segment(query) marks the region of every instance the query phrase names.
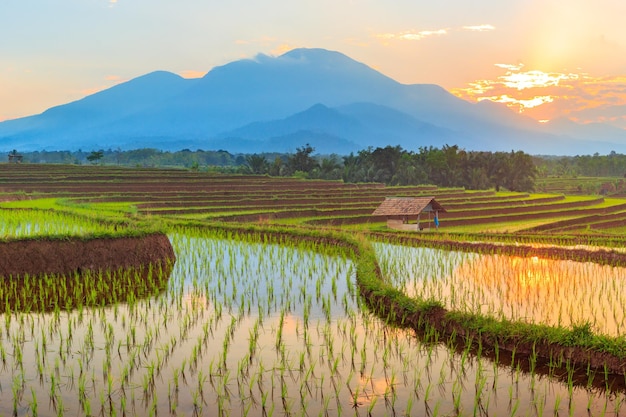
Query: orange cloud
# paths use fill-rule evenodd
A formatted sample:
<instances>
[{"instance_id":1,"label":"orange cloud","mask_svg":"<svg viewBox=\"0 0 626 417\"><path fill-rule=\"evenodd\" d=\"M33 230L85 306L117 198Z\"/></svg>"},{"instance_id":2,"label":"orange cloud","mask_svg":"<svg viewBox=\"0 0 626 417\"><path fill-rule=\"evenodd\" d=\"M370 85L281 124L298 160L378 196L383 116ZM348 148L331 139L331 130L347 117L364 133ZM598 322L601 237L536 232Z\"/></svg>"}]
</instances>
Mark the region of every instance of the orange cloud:
<instances>
[{"instance_id":1,"label":"orange cloud","mask_svg":"<svg viewBox=\"0 0 626 417\"><path fill-rule=\"evenodd\" d=\"M82 89L80 90L80 94L83 96L88 96L97 93L106 89L110 87L108 86L97 86L99 87L94 87Z\"/></svg>"},{"instance_id":2,"label":"orange cloud","mask_svg":"<svg viewBox=\"0 0 626 417\"><path fill-rule=\"evenodd\" d=\"M482 97L478 98L478 101L488 100L492 101L506 104L511 107L516 107L520 113L525 109L533 108L554 101L554 98L551 96L537 96L527 99L517 99L505 94L505 95L496 96Z\"/></svg>"},{"instance_id":3,"label":"orange cloud","mask_svg":"<svg viewBox=\"0 0 626 417\"><path fill-rule=\"evenodd\" d=\"M524 64L520 64L522 63L516 65L510 64L493 64L497 67L505 69L511 71L520 71L524 66Z\"/></svg>"},{"instance_id":4,"label":"orange cloud","mask_svg":"<svg viewBox=\"0 0 626 417\"><path fill-rule=\"evenodd\" d=\"M561 81L568 80L575 80L579 78L579 75L575 74L549 73L537 70L531 70L533 71L521 72L515 72L511 71L505 75L500 77L499 78L506 87L513 88L520 90L538 87L558 86Z\"/></svg>"},{"instance_id":5,"label":"orange cloud","mask_svg":"<svg viewBox=\"0 0 626 417\"><path fill-rule=\"evenodd\" d=\"M178 73L181 77L190 79L193 78L199 78L203 77L206 73L206 71L188 70L184 70Z\"/></svg>"},{"instance_id":6,"label":"orange cloud","mask_svg":"<svg viewBox=\"0 0 626 417\"><path fill-rule=\"evenodd\" d=\"M582 123L601 122L609 122L616 126L626 128L626 76L608 77L594 77L587 73L551 72L532 70L523 71L524 65L495 64L507 72L493 79L477 80L462 88L452 89L452 93L462 98L472 101L489 100L505 104L509 107L541 121L565 116Z\"/></svg>"},{"instance_id":7,"label":"orange cloud","mask_svg":"<svg viewBox=\"0 0 626 417\"><path fill-rule=\"evenodd\" d=\"M284 43L275 48L271 51L271 54L276 56L281 55L297 47L294 46L289 44Z\"/></svg>"},{"instance_id":8,"label":"orange cloud","mask_svg":"<svg viewBox=\"0 0 626 417\"><path fill-rule=\"evenodd\" d=\"M108 75L103 78L110 85L104 85L93 87L91 87L80 90L80 94L84 96L91 95L109 88L113 85L115 85L125 81L127 81L120 76L116 75Z\"/></svg>"}]
</instances>

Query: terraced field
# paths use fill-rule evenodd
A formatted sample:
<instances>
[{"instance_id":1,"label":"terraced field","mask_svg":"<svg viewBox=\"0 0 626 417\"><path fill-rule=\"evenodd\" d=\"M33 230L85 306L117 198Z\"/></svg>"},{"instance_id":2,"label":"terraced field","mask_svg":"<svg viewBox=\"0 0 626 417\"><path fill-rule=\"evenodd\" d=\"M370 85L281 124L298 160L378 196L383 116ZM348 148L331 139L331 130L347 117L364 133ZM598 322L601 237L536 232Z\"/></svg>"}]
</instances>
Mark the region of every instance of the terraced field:
<instances>
[{"instance_id":1,"label":"terraced field","mask_svg":"<svg viewBox=\"0 0 626 417\"><path fill-rule=\"evenodd\" d=\"M570 234L594 232L606 233L626 225L626 200L593 196L568 196L560 194L497 193L493 191L468 191L461 189L438 189L432 186L402 187L386 187L379 184L347 184L331 181L309 181L287 178L274 178L258 176L235 176L215 175L178 170L138 169L93 166L13 165L1 164L0 169L0 200L44 198L62 199L55 203L74 207L98 203L102 208L118 206L145 216L155 215L186 219L199 219L232 222L264 222L318 226L338 226L366 228L378 230L384 227L385 218L370 215L387 196L432 196L448 210L440 216L441 230L449 233L464 232L566 233ZM425 228L431 226L426 219Z\"/></svg>"},{"instance_id":2,"label":"terraced field","mask_svg":"<svg viewBox=\"0 0 626 417\"><path fill-rule=\"evenodd\" d=\"M0 165L0 266L6 271L0 285L0 415L139 415L143 416L402 415L620 415L626 403L626 255L621 230L626 229L626 199L554 193L536 194L437 188L432 186L403 187L253 176L228 176L189 171L92 166ZM400 232L387 229L386 220L371 213L389 196L434 197L444 208L438 229L426 218L421 232ZM122 262L129 254L161 251L160 263L141 259L139 270ZM12 266L36 263L55 271L21 274ZM99 255L116 269L98 268ZM88 266L71 263L91 255ZM64 249L65 258L57 260L58 248Z\"/></svg>"}]
</instances>

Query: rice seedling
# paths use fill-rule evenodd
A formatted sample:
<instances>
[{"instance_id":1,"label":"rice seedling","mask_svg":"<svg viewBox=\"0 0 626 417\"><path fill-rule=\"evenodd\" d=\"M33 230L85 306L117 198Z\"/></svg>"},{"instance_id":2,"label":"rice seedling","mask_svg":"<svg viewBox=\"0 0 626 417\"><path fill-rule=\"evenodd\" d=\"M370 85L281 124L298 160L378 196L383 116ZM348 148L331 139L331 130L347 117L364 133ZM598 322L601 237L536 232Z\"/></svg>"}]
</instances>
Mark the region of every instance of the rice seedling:
<instances>
[{"instance_id":1,"label":"rice seedling","mask_svg":"<svg viewBox=\"0 0 626 417\"><path fill-rule=\"evenodd\" d=\"M510 368L468 351L457 352L451 341L444 344L422 342L413 331L390 327L361 304L354 279L359 267L339 251L307 240L294 245L283 245L254 232L245 237L201 228L181 227L169 234L178 258L170 274L162 279L155 270L139 290L134 290L143 271L128 272L122 280L103 273L63 281L66 289L53 310L27 307L22 299L5 298L4 327L0 358L5 366L0 374L0 385L12 388L0 391L0 414L61 414L150 415L202 414L214 406L221 415L269 416L274 414L325 415L352 414L385 415L419 413L420 403L434 415L461 414L476 410L485 415L531 414L530 403L545 404L545 413L564 408L559 398L572 398L570 409L602 410L608 400L610 408L621 409L623 401L613 400L601 392L591 392L571 382L532 377L540 370L536 363L529 374L519 371L506 384L497 374L509 372ZM391 270L406 271L409 266L390 256ZM435 285L440 273L425 266L427 278ZM512 408L490 398L505 398L511 386ZM467 306L480 304L479 298L468 297ZM426 339L442 340L433 329ZM41 283L41 294L54 285ZM103 296L116 293L116 300ZM455 288L458 299L463 289ZM446 298L442 289L434 292ZM450 273L455 269L442 264Z\"/></svg>"},{"instance_id":2,"label":"rice seedling","mask_svg":"<svg viewBox=\"0 0 626 417\"><path fill-rule=\"evenodd\" d=\"M394 285L405 290L408 295L425 299L431 297L441 301L447 309L483 314L511 321L522 321L564 327L574 327L587 322L594 333L616 336L622 335L626 330L621 324L625 321L622 301L626 299L626 269L599 265L587 262L545 260L534 257L529 258L447 251L424 248L415 248L376 244L384 274L394 280Z\"/></svg>"},{"instance_id":3,"label":"rice seedling","mask_svg":"<svg viewBox=\"0 0 626 417\"><path fill-rule=\"evenodd\" d=\"M103 234L107 233L110 234L118 230L114 224L103 222L94 217L76 215L70 212L65 213L54 210L24 209L17 210L13 209L0 209L0 237L4 239L8 239L59 236L81 236Z\"/></svg>"}]
</instances>

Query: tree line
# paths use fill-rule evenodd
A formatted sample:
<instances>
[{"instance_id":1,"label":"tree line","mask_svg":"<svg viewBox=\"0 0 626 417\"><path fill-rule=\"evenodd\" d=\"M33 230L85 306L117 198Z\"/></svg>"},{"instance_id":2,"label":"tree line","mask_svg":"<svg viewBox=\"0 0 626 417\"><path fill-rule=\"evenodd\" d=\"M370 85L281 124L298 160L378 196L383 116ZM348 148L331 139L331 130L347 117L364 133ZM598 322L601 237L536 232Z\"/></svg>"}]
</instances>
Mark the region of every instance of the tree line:
<instances>
[{"instance_id":1,"label":"tree line","mask_svg":"<svg viewBox=\"0 0 626 417\"><path fill-rule=\"evenodd\" d=\"M549 176L572 177L580 176L597 177L622 177L626 176L626 155L617 153L613 151L606 155L601 155L597 153L590 155L564 156L556 157L534 157L535 162L540 176Z\"/></svg>"},{"instance_id":2,"label":"tree line","mask_svg":"<svg viewBox=\"0 0 626 417\"><path fill-rule=\"evenodd\" d=\"M232 154L224 150L210 151L186 149L174 152L151 149L123 150L63 151L46 151L23 153L25 162L38 163L109 164L155 167L183 167L188 169L230 173L255 174L278 176L295 176L314 179L342 180L346 182L378 182L390 185L408 185L431 184L443 187L464 187L468 189L498 189L503 188L514 191L531 191L538 172L536 166L537 160L521 151L502 152L466 151L457 146L421 147L416 151L408 151L399 146L371 147L346 156L332 155L314 155L315 148L307 144L290 153Z\"/></svg>"},{"instance_id":3,"label":"tree line","mask_svg":"<svg viewBox=\"0 0 626 417\"><path fill-rule=\"evenodd\" d=\"M532 191L537 172L531 156L521 151L503 152L485 152L465 151L456 146L444 146L440 149L433 147L420 147L417 152L404 150L399 146L391 146L365 149L340 158L333 155L316 159L311 155L314 150L309 144L297 149L294 154L287 155L284 163L279 157L272 162L259 154L245 156L247 172L257 174L282 175L324 179L341 179L345 182L378 182L390 185L407 185L432 184L443 187L464 187L468 189L496 189L505 188L512 191Z\"/></svg>"}]
</instances>

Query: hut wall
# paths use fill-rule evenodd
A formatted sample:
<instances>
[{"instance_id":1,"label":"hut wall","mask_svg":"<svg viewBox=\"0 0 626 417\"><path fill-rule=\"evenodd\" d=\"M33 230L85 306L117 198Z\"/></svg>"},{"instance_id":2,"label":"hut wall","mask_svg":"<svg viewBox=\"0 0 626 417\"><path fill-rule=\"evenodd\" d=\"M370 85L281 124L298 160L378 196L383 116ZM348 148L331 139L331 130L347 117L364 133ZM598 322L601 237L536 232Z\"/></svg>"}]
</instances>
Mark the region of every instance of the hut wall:
<instances>
[{"instance_id":1,"label":"hut wall","mask_svg":"<svg viewBox=\"0 0 626 417\"><path fill-rule=\"evenodd\" d=\"M393 229L397 230L410 231L416 231L418 230L417 226L419 226L415 223L412 224L408 223L403 223L403 221L398 219L388 219L387 222L387 227Z\"/></svg>"}]
</instances>

